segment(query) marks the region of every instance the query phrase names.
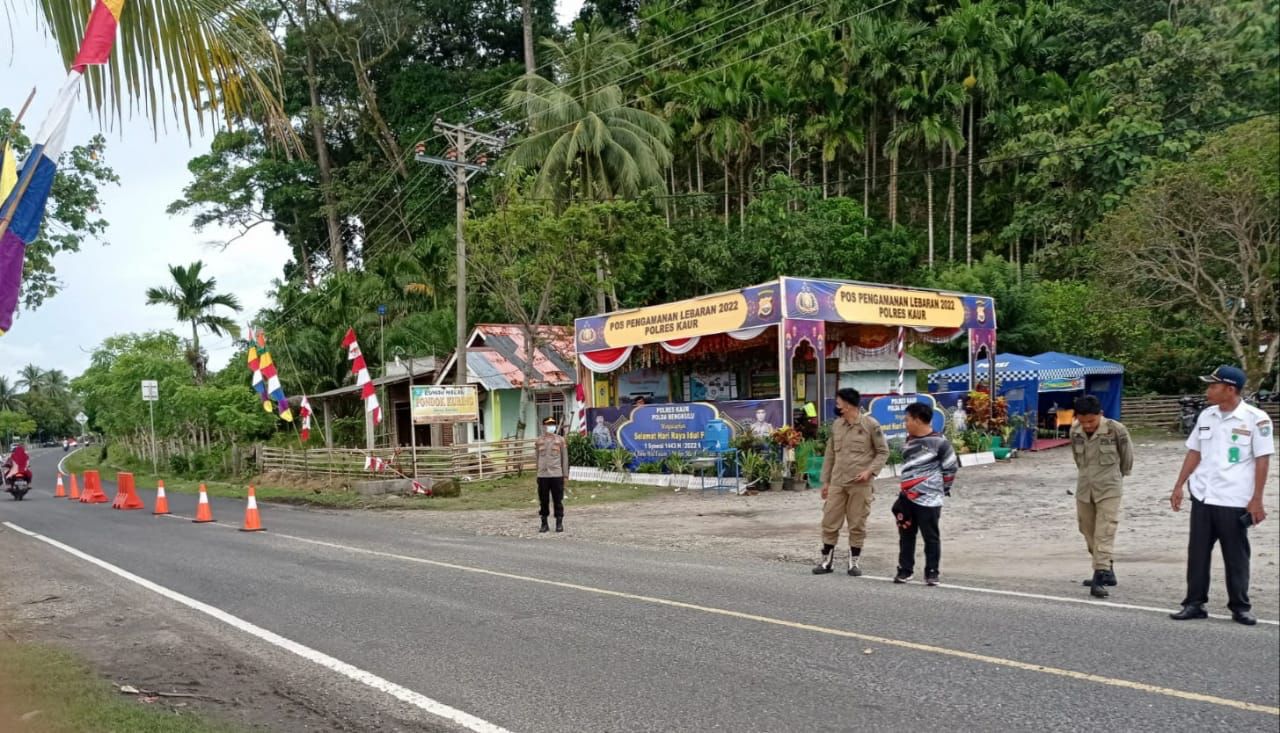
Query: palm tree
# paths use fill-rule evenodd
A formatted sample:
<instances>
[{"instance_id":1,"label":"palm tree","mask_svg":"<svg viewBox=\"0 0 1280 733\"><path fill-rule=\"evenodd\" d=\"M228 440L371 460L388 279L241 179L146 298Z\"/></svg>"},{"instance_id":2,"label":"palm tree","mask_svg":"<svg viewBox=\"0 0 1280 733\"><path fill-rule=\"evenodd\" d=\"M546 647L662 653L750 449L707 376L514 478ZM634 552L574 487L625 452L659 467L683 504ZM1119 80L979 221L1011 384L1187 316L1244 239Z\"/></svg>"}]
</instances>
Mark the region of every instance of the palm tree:
<instances>
[{"instance_id":1,"label":"palm tree","mask_svg":"<svg viewBox=\"0 0 1280 733\"><path fill-rule=\"evenodd\" d=\"M69 395L70 391L70 381L62 370L54 369L44 372L44 383L43 388L49 393L58 397Z\"/></svg>"},{"instance_id":2,"label":"palm tree","mask_svg":"<svg viewBox=\"0 0 1280 733\"><path fill-rule=\"evenodd\" d=\"M534 193L563 200L632 197L647 189L664 187L664 173L672 158L669 146L673 134L666 122L655 114L629 105L619 84L630 72L630 60L637 53L633 44L593 21L589 29L579 23L570 42L544 41L554 69L551 80L535 73L519 78L507 96L507 103L525 110L530 129L506 162L516 170L538 170Z\"/></svg>"},{"instance_id":3,"label":"palm tree","mask_svg":"<svg viewBox=\"0 0 1280 733\"><path fill-rule=\"evenodd\" d=\"M15 385L17 388L29 393L41 392L46 384L46 372L34 364L27 364L19 373L19 378Z\"/></svg>"},{"instance_id":4,"label":"palm tree","mask_svg":"<svg viewBox=\"0 0 1280 733\"><path fill-rule=\"evenodd\" d=\"M283 130L292 129L279 101L283 87L277 47L255 4L246 0L197 0L173 3L166 0L128 0L120 21L112 61L103 67L89 67L83 89L91 108L120 120L128 102L136 103L152 121L157 130L163 116L181 118L189 136L194 122L201 127L221 117L226 124L253 110L273 121L284 121ZM28 0L57 42L64 62L69 66L79 49L90 3L83 0Z\"/></svg>"},{"instance_id":5,"label":"palm tree","mask_svg":"<svg viewBox=\"0 0 1280 733\"><path fill-rule=\"evenodd\" d=\"M21 399L17 389L9 383L8 378L0 375L0 411L18 411L21 407Z\"/></svg>"},{"instance_id":6,"label":"palm tree","mask_svg":"<svg viewBox=\"0 0 1280 733\"><path fill-rule=\"evenodd\" d=\"M205 328L215 335L229 334L234 338L239 338L240 330L231 318L215 313L215 309L222 307L238 312L243 309L235 295L216 292L216 278L200 278L203 262L198 260L189 266L170 265L169 270L174 282L173 286L167 288L151 287L146 292L148 305L167 305L175 308L177 319L191 323L192 335L190 358L198 381L203 378L203 357L199 342L199 329Z\"/></svg>"}]
</instances>

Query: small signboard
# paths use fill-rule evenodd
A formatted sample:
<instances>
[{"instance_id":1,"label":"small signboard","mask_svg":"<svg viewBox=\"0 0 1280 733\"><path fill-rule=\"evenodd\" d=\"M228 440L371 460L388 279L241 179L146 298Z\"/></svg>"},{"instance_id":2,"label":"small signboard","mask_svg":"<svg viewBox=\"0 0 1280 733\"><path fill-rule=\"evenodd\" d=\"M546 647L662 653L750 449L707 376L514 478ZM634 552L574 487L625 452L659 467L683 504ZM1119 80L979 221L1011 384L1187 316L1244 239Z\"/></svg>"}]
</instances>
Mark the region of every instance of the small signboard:
<instances>
[{"instance_id":1,"label":"small signboard","mask_svg":"<svg viewBox=\"0 0 1280 733\"><path fill-rule=\"evenodd\" d=\"M155 380L142 380L141 383L142 396L143 400L149 402L158 401L158 382Z\"/></svg>"},{"instance_id":2,"label":"small signboard","mask_svg":"<svg viewBox=\"0 0 1280 733\"><path fill-rule=\"evenodd\" d=\"M412 419L414 424L437 424L467 422L479 422L478 394L474 385L458 385L456 386L416 386L412 388L411 402L412 408Z\"/></svg>"},{"instance_id":3,"label":"small signboard","mask_svg":"<svg viewBox=\"0 0 1280 733\"><path fill-rule=\"evenodd\" d=\"M75 417L75 421L83 427L86 423L87 425L88 418L83 412L79 412Z\"/></svg>"}]
</instances>

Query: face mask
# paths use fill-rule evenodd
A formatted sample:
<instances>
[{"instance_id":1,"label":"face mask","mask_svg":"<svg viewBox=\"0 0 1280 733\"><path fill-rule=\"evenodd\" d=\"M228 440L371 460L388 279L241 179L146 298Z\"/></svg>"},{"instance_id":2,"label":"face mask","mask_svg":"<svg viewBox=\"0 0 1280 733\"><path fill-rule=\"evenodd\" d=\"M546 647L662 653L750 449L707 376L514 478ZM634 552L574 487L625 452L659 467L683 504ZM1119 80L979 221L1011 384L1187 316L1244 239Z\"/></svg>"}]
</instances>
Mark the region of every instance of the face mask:
<instances>
[{"instance_id":1,"label":"face mask","mask_svg":"<svg viewBox=\"0 0 1280 733\"><path fill-rule=\"evenodd\" d=\"M843 408L838 405L834 407L834 414L838 416L842 415L844 411Z\"/></svg>"},{"instance_id":2,"label":"face mask","mask_svg":"<svg viewBox=\"0 0 1280 733\"><path fill-rule=\"evenodd\" d=\"M555 426L547 425L549 426L545 426L545 432L549 434L553 434L557 431Z\"/></svg>"}]
</instances>

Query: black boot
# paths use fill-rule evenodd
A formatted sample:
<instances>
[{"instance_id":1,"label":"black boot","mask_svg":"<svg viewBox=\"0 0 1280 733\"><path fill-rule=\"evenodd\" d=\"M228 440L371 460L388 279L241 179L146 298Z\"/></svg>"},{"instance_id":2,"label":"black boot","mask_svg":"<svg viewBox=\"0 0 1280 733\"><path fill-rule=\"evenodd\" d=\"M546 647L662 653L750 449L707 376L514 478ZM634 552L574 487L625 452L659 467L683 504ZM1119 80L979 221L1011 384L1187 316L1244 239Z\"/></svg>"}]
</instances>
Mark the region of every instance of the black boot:
<instances>
[{"instance_id":1,"label":"black boot","mask_svg":"<svg viewBox=\"0 0 1280 733\"><path fill-rule=\"evenodd\" d=\"M1112 564L1112 568L1101 572L1104 572L1104 585L1111 587L1117 587L1117 581ZM1086 587L1091 587L1094 581L1092 575L1082 581L1082 585Z\"/></svg>"},{"instance_id":2,"label":"black boot","mask_svg":"<svg viewBox=\"0 0 1280 733\"><path fill-rule=\"evenodd\" d=\"M555 531L558 533L563 532L563 518L556 518Z\"/></svg>"},{"instance_id":3,"label":"black boot","mask_svg":"<svg viewBox=\"0 0 1280 733\"><path fill-rule=\"evenodd\" d=\"M834 549L834 545L824 545L822 551L822 558L818 564L812 569L813 574L827 574L833 572Z\"/></svg>"},{"instance_id":4,"label":"black boot","mask_svg":"<svg viewBox=\"0 0 1280 733\"><path fill-rule=\"evenodd\" d=\"M545 516L541 520L541 524L539 532L544 533L549 531L549 527L548 520Z\"/></svg>"},{"instance_id":5,"label":"black boot","mask_svg":"<svg viewBox=\"0 0 1280 733\"><path fill-rule=\"evenodd\" d=\"M1109 594L1105 587L1106 570L1096 570L1093 576L1090 591L1091 596L1098 598L1107 598Z\"/></svg>"}]
</instances>

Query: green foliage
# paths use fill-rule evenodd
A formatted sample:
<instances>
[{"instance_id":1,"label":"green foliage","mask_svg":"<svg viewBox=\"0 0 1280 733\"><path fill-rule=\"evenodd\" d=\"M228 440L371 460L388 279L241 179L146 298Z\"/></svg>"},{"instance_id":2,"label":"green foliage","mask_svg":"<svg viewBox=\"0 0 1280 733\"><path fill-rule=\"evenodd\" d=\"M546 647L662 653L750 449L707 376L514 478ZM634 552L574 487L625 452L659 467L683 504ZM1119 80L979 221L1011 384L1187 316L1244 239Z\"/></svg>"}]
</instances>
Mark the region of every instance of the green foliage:
<instances>
[{"instance_id":1,"label":"green foliage","mask_svg":"<svg viewBox=\"0 0 1280 733\"><path fill-rule=\"evenodd\" d=\"M4 440L7 447L9 437L23 437L34 433L36 429L36 422L23 413L6 410L0 410L0 440Z\"/></svg>"},{"instance_id":2,"label":"green foliage","mask_svg":"<svg viewBox=\"0 0 1280 733\"><path fill-rule=\"evenodd\" d=\"M570 466L589 467L597 467L598 463L595 454L595 449L589 436L575 433L567 436L566 440Z\"/></svg>"},{"instance_id":3,"label":"green foliage","mask_svg":"<svg viewBox=\"0 0 1280 733\"><path fill-rule=\"evenodd\" d=\"M662 466L668 473L675 474L687 474L691 470L692 464L692 457L678 454L670 454L662 462Z\"/></svg>"},{"instance_id":4,"label":"green foliage","mask_svg":"<svg viewBox=\"0 0 1280 733\"><path fill-rule=\"evenodd\" d=\"M781 465L763 453L749 452L741 455L742 467L742 476L750 486L759 490L768 488L767 484L780 474Z\"/></svg>"}]
</instances>

